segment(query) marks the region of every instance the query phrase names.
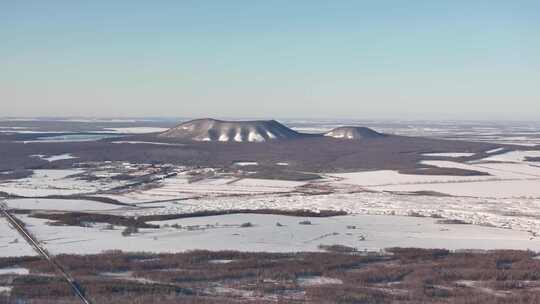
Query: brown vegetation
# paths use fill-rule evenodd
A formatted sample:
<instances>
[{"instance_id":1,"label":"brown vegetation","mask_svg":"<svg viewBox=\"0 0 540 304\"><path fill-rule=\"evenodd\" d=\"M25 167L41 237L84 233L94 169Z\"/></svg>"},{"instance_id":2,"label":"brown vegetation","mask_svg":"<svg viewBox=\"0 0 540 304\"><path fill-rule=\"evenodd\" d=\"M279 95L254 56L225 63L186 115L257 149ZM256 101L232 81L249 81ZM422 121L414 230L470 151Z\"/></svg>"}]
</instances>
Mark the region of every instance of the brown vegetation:
<instances>
[{"instance_id":1,"label":"brown vegetation","mask_svg":"<svg viewBox=\"0 0 540 304\"><path fill-rule=\"evenodd\" d=\"M540 260L536 259L534 253L525 251L453 252L436 249L394 248L383 254L353 251L321 253L248 253L229 251L214 252L198 251L175 254L124 253L116 251L86 256L62 255L56 258L78 280L88 296L96 303L274 303L354 303L465 303L472 304L495 303L540 303ZM16 266L29 268L32 274L15 276L10 284L13 288L10 296L0 297L0 303L78 303L68 286L54 274L46 262L38 258L0 258L0 267ZM320 283L302 284L304 278L321 278Z\"/></svg>"}]
</instances>

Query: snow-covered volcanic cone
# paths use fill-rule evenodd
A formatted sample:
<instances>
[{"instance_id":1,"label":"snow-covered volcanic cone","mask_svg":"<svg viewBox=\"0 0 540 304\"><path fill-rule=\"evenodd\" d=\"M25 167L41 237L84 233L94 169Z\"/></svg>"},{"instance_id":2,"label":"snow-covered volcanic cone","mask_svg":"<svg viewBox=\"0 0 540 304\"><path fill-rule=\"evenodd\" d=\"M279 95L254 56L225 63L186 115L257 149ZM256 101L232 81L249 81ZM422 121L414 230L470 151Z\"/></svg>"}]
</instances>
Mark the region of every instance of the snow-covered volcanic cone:
<instances>
[{"instance_id":1,"label":"snow-covered volcanic cone","mask_svg":"<svg viewBox=\"0 0 540 304\"><path fill-rule=\"evenodd\" d=\"M186 122L159 134L158 137L184 140L205 141L230 142L263 142L271 140L284 139L291 139L301 137L301 134L285 126L274 120L262 121L224 121L206 118L208 119L198 119Z\"/></svg>"},{"instance_id":2,"label":"snow-covered volcanic cone","mask_svg":"<svg viewBox=\"0 0 540 304\"><path fill-rule=\"evenodd\" d=\"M362 140L360 139L378 138L386 136L381 133L375 131L369 128L363 127L343 126L345 127L339 127L332 130L324 134L326 136L343 139Z\"/></svg>"}]
</instances>

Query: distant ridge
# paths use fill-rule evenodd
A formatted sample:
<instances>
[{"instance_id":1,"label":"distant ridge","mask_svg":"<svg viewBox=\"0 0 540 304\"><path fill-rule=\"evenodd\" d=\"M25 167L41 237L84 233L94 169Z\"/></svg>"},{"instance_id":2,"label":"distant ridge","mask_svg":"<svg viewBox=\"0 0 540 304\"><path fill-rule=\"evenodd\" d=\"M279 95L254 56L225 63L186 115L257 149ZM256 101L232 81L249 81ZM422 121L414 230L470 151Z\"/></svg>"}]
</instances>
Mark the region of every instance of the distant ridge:
<instances>
[{"instance_id":1,"label":"distant ridge","mask_svg":"<svg viewBox=\"0 0 540 304\"><path fill-rule=\"evenodd\" d=\"M173 139L214 142L264 142L274 140L295 139L303 135L285 126L274 120L246 121L226 121L207 118L202 119L197 119L182 123L177 126L158 134L158 137Z\"/></svg>"},{"instance_id":2,"label":"distant ridge","mask_svg":"<svg viewBox=\"0 0 540 304\"><path fill-rule=\"evenodd\" d=\"M385 137L386 135L375 131L372 129L365 127L346 126L342 127L339 127L331 130L323 135L325 136L342 139L357 140L365 139L378 138Z\"/></svg>"}]
</instances>

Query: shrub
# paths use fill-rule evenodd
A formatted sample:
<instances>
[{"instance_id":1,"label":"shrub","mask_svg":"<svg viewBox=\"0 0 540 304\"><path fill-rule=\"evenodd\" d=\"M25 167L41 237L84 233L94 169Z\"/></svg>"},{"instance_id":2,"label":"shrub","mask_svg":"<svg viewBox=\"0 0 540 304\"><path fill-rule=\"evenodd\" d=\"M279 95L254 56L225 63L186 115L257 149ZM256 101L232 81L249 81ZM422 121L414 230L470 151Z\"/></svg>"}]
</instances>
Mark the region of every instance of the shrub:
<instances>
[{"instance_id":1,"label":"shrub","mask_svg":"<svg viewBox=\"0 0 540 304\"><path fill-rule=\"evenodd\" d=\"M348 252L356 252L357 250L357 248L347 246L343 245L322 245L322 244L318 246L319 249L331 252L345 253Z\"/></svg>"},{"instance_id":2,"label":"shrub","mask_svg":"<svg viewBox=\"0 0 540 304\"><path fill-rule=\"evenodd\" d=\"M138 228L135 226L127 226L122 232L122 236L129 236L134 233L138 233Z\"/></svg>"}]
</instances>

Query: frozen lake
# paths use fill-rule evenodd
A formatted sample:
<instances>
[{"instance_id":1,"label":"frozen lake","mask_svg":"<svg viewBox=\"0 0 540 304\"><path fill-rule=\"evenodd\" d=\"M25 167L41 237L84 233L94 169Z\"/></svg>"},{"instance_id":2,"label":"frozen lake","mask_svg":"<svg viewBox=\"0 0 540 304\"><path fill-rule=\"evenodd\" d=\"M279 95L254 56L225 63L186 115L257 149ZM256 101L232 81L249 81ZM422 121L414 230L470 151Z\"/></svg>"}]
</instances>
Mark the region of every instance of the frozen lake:
<instances>
[{"instance_id":1,"label":"frozen lake","mask_svg":"<svg viewBox=\"0 0 540 304\"><path fill-rule=\"evenodd\" d=\"M121 137L120 135L100 134L71 134L67 135L49 136L35 138L35 140L27 141L25 142L45 142L49 143L60 142L76 142L95 141L108 138L117 138Z\"/></svg>"}]
</instances>

